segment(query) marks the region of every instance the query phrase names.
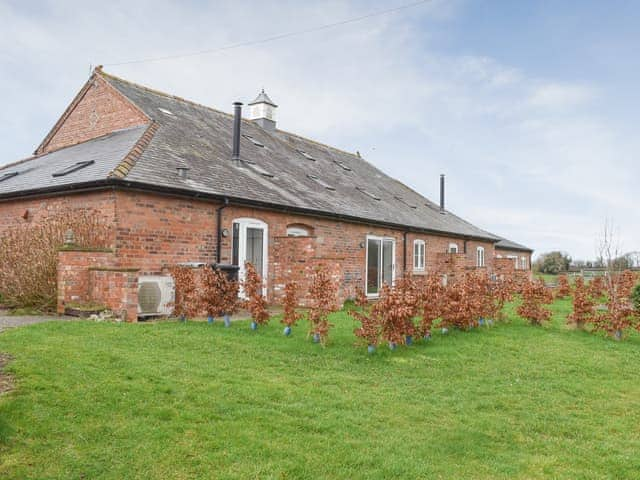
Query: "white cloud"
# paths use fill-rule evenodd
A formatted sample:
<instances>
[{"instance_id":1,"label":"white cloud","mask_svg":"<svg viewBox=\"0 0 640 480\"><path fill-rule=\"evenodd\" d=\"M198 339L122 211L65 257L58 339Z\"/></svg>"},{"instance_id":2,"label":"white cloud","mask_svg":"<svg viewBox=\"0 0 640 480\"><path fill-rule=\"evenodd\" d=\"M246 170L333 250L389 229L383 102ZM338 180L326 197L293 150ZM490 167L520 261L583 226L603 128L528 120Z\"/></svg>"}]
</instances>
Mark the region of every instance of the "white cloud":
<instances>
[{"instance_id":1,"label":"white cloud","mask_svg":"<svg viewBox=\"0 0 640 480\"><path fill-rule=\"evenodd\" d=\"M465 3L437 1L426 6L341 27L264 44L173 61L105 67L108 72L228 111L234 100L249 100L264 86L279 106L279 126L348 150L360 150L368 160L431 197L436 199L438 173L448 173L448 205L456 212L483 227L538 249L561 248L581 257L593 256L593 238L605 216L617 218L630 243L640 244L640 218L630 199L637 197L635 184L640 172L631 152L638 152L638 144L595 108L604 94L599 85L551 78L540 78L522 68L502 64L489 56L448 55L431 47L434 33L429 28L454 18ZM3 27L0 37L0 91L8 92L0 116L0 164L25 155L35 147L87 77L90 63L111 62L206 49L314 26L388 7L388 3L352 2L247 2L183 3L147 1L102 3L68 2L0 4Z\"/></svg>"}]
</instances>

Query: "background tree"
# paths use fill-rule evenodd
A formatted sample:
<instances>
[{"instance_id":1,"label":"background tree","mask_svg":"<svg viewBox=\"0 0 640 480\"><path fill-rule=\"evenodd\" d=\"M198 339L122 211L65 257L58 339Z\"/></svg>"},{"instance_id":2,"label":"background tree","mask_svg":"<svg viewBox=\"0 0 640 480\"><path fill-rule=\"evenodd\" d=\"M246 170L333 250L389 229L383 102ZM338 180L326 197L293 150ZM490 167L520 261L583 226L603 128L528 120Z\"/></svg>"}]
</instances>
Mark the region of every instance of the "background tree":
<instances>
[{"instance_id":1,"label":"background tree","mask_svg":"<svg viewBox=\"0 0 640 480\"><path fill-rule=\"evenodd\" d=\"M565 252L557 251L553 251L541 255L534 263L534 269L540 273L555 274L568 271L572 261L571 257Z\"/></svg>"}]
</instances>

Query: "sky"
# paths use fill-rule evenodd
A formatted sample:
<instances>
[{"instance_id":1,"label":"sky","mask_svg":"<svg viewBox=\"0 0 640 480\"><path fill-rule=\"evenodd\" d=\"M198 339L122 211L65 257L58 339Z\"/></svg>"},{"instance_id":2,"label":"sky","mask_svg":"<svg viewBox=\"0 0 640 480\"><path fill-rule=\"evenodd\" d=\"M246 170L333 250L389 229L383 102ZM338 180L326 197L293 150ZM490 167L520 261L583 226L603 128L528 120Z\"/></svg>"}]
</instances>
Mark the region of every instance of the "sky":
<instances>
[{"instance_id":1,"label":"sky","mask_svg":"<svg viewBox=\"0 0 640 480\"><path fill-rule=\"evenodd\" d=\"M125 62L202 51L324 25L408 4L412 0L299 2L293 1L113 1L108 2L0 0L0 165L30 155L89 76L91 66L102 64L108 73L230 112L234 101L250 102L263 87L278 106L278 127L352 152L359 151L366 160L437 202L440 173L447 174L447 208L480 227L533 248L538 254L553 250L567 251L576 259L593 258L605 221L614 224L622 251L640 251L639 137L637 130L640 101L639 84L640 2L435 0L389 14L297 36L219 52L161 61Z\"/></svg>"}]
</instances>

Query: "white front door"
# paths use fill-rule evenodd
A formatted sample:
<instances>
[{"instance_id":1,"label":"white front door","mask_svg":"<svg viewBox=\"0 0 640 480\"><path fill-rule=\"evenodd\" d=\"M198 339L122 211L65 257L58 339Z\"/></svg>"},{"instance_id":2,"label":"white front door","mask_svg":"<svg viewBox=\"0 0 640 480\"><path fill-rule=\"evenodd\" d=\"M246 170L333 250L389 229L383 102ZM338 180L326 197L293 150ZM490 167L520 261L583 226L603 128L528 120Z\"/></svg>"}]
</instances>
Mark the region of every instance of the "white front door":
<instances>
[{"instance_id":1,"label":"white front door","mask_svg":"<svg viewBox=\"0 0 640 480\"><path fill-rule=\"evenodd\" d=\"M240 218L233 221L233 240L232 255L233 263L239 266L239 280L244 282L246 274L245 263L249 262L255 267L258 273L263 278L263 294L266 294L266 285L268 265L268 228L267 224L259 220L247 218ZM243 288L240 288L240 296L244 296Z\"/></svg>"}]
</instances>

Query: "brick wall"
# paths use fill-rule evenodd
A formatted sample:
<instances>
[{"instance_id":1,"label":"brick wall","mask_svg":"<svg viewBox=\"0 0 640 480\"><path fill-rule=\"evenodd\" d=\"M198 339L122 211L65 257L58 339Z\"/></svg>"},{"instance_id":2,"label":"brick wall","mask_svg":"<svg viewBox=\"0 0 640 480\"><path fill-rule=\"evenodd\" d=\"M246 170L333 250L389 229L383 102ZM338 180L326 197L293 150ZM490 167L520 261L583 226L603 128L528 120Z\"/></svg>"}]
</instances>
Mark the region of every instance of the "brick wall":
<instances>
[{"instance_id":1,"label":"brick wall","mask_svg":"<svg viewBox=\"0 0 640 480\"><path fill-rule=\"evenodd\" d=\"M208 202L141 193L120 191L116 195L116 210L118 219L116 227L116 249L120 266L140 268L142 274L160 274L166 267L183 262L200 262L211 263L215 261L217 236L216 217L217 205Z\"/></svg>"},{"instance_id":2,"label":"brick wall","mask_svg":"<svg viewBox=\"0 0 640 480\"><path fill-rule=\"evenodd\" d=\"M63 115L63 121L57 130L53 130L38 151L38 153L44 153L111 133L116 130L137 126L149 123L149 119L137 108L97 74L87 85Z\"/></svg>"},{"instance_id":3,"label":"brick wall","mask_svg":"<svg viewBox=\"0 0 640 480\"><path fill-rule=\"evenodd\" d=\"M90 267L88 271L89 275L89 298L94 302L104 304L117 315L123 317L127 321L136 321L138 308L138 271L135 269L123 269L103 267Z\"/></svg>"},{"instance_id":4,"label":"brick wall","mask_svg":"<svg viewBox=\"0 0 640 480\"><path fill-rule=\"evenodd\" d=\"M101 221L108 225L113 225L115 221L115 195L112 190L85 193L34 199L23 199L0 202L0 235L4 229L18 227L26 227L39 224L46 218L62 215L69 216L75 212L84 211L100 218ZM115 246L115 229L113 229L113 236L110 240L111 246Z\"/></svg>"},{"instance_id":5,"label":"brick wall","mask_svg":"<svg viewBox=\"0 0 640 480\"><path fill-rule=\"evenodd\" d=\"M71 249L68 250L61 250L58 255L57 284L57 310L59 314L64 313L66 305L70 302L88 302L91 300L90 293L90 277L89 268L96 266L113 266L116 260L113 251L107 250L94 251L82 249L75 250Z\"/></svg>"}]
</instances>

